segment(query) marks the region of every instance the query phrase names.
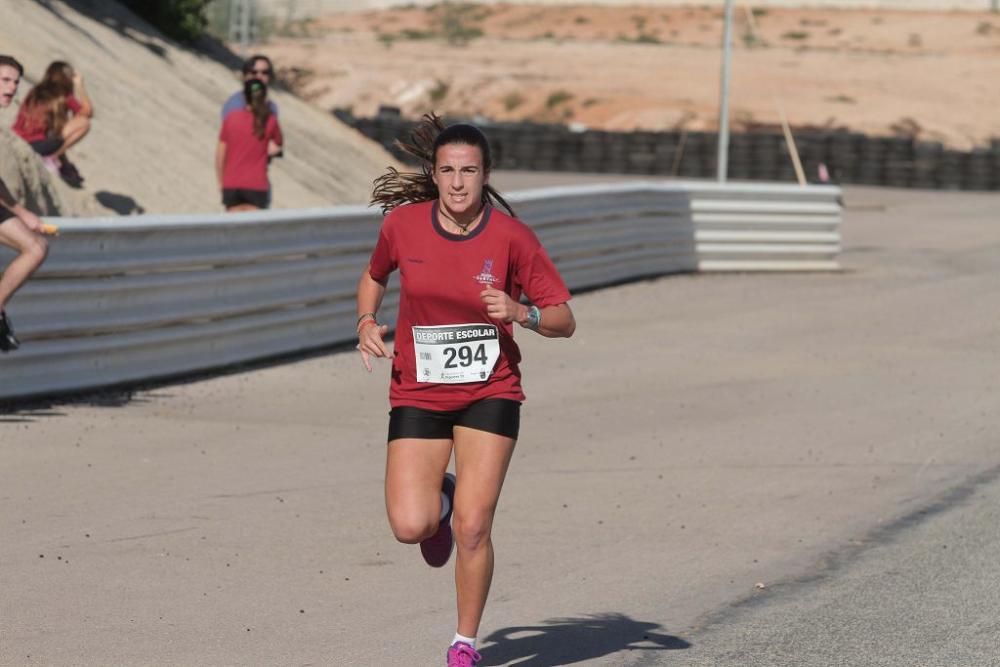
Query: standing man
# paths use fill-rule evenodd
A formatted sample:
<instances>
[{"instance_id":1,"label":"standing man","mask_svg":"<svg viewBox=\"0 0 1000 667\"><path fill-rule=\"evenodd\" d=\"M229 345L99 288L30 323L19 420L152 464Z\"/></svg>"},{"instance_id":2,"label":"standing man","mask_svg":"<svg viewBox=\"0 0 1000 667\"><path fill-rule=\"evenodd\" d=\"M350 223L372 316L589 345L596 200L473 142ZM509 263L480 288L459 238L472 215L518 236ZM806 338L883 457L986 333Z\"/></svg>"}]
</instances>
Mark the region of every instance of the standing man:
<instances>
[{"instance_id":1,"label":"standing man","mask_svg":"<svg viewBox=\"0 0 1000 667\"><path fill-rule=\"evenodd\" d=\"M13 295L44 261L48 251L47 244L42 235L44 226L39 217L17 202L5 184L0 179L0 243L13 249L19 254L6 268L0 278L0 351L5 353L17 349L19 344L4 307ZM0 107L8 107L15 96L23 71L22 65L11 56L0 55Z\"/></svg>"}]
</instances>

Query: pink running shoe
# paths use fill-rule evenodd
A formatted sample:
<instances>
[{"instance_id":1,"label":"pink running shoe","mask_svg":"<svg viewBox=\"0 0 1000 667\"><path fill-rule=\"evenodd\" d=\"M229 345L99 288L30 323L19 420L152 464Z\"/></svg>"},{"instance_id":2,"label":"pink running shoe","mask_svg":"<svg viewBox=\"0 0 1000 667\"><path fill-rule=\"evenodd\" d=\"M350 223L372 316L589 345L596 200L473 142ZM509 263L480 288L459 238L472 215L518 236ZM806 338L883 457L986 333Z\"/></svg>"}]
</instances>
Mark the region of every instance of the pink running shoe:
<instances>
[{"instance_id":1,"label":"pink running shoe","mask_svg":"<svg viewBox=\"0 0 1000 667\"><path fill-rule=\"evenodd\" d=\"M52 156L43 156L42 159L44 165L47 170L54 175L59 174L60 167L60 163L59 158Z\"/></svg>"},{"instance_id":2,"label":"pink running shoe","mask_svg":"<svg viewBox=\"0 0 1000 667\"><path fill-rule=\"evenodd\" d=\"M463 642L457 642L448 649L447 656L447 667L475 667L482 658L480 654L473 649L470 645Z\"/></svg>"},{"instance_id":3,"label":"pink running shoe","mask_svg":"<svg viewBox=\"0 0 1000 667\"><path fill-rule=\"evenodd\" d=\"M432 567L438 568L444 566L448 561L452 552L454 543L451 525L451 519L454 508L455 482L455 476L447 472L443 480L442 491L448 497L450 506L447 514L442 518L437 532L420 543L421 552L426 563Z\"/></svg>"}]
</instances>

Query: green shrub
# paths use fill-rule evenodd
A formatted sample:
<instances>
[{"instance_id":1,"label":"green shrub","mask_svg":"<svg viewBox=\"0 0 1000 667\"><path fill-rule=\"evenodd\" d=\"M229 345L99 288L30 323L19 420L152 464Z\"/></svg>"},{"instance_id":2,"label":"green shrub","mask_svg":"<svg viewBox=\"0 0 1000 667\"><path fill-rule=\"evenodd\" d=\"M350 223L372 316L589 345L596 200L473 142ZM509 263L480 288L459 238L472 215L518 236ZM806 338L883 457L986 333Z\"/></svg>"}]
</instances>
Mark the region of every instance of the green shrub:
<instances>
[{"instance_id":1,"label":"green shrub","mask_svg":"<svg viewBox=\"0 0 1000 667\"><path fill-rule=\"evenodd\" d=\"M432 14L439 27L438 31L448 44L455 46L464 46L474 39L484 36L483 30L471 24L479 21L489 14L489 10L483 10L473 3L458 3L444 2L427 8L428 12Z\"/></svg>"},{"instance_id":2,"label":"green shrub","mask_svg":"<svg viewBox=\"0 0 1000 667\"><path fill-rule=\"evenodd\" d=\"M503 104L506 111L511 111L524 103L525 99L520 93L515 91L508 94L503 98Z\"/></svg>"},{"instance_id":3,"label":"green shrub","mask_svg":"<svg viewBox=\"0 0 1000 667\"><path fill-rule=\"evenodd\" d=\"M564 90L558 90L551 93L548 97L546 103L547 108L551 109L572 99L574 95Z\"/></svg>"},{"instance_id":4,"label":"green shrub","mask_svg":"<svg viewBox=\"0 0 1000 667\"><path fill-rule=\"evenodd\" d=\"M643 32L634 37L632 37L622 34L618 34L617 41L626 43L647 44L663 44L662 40L657 35Z\"/></svg>"},{"instance_id":5,"label":"green shrub","mask_svg":"<svg viewBox=\"0 0 1000 667\"><path fill-rule=\"evenodd\" d=\"M418 40L431 39L435 37L435 33L429 31L414 29L404 29L399 33L399 37L403 39L414 40Z\"/></svg>"},{"instance_id":6,"label":"green shrub","mask_svg":"<svg viewBox=\"0 0 1000 667\"><path fill-rule=\"evenodd\" d=\"M436 85L429 93L431 102L436 105L445 99L450 89L450 85L448 82L438 79Z\"/></svg>"},{"instance_id":7,"label":"green shrub","mask_svg":"<svg viewBox=\"0 0 1000 667\"><path fill-rule=\"evenodd\" d=\"M161 0L157 2L149 2L145 0L123 0L123 4L136 14L146 20L166 35L179 41L189 43L195 41L204 34L208 23L206 10L210 0Z\"/></svg>"}]
</instances>

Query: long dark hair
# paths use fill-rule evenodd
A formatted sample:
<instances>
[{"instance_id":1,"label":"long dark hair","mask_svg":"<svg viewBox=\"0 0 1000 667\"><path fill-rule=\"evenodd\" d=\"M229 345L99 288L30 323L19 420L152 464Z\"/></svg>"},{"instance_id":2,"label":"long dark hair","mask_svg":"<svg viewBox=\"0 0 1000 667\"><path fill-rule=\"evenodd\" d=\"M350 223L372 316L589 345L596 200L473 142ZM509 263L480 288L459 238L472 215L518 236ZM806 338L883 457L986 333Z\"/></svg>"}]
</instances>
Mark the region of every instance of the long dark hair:
<instances>
[{"instance_id":1,"label":"long dark hair","mask_svg":"<svg viewBox=\"0 0 1000 667\"><path fill-rule=\"evenodd\" d=\"M68 108L66 100L74 91L73 78L74 72L72 67L64 61L53 61L47 68L42 80L29 91L23 103L25 114L36 121L44 119L44 123L49 136L60 134L67 120Z\"/></svg>"},{"instance_id":2,"label":"long dark hair","mask_svg":"<svg viewBox=\"0 0 1000 667\"><path fill-rule=\"evenodd\" d=\"M263 139L265 134L266 125L271 112L267 97L267 86L262 81L255 79L249 79L244 84L244 98L254 117L254 126L253 130L255 135L258 139Z\"/></svg>"},{"instance_id":3,"label":"long dark hair","mask_svg":"<svg viewBox=\"0 0 1000 667\"><path fill-rule=\"evenodd\" d=\"M439 191L432 178L438 149L445 145L460 144L478 147L482 154L485 173L489 173L492 167L492 157L488 140L478 127L465 123L458 123L445 127L438 115L431 113L423 116L422 120L412 131L408 141L396 140L396 145L406 153L418 159L421 165L421 172L401 172L390 166L386 173L375 179L370 205L380 205L383 215L403 204L431 201L439 198ZM483 184L482 203L502 206L511 216L515 216L513 209L491 185Z\"/></svg>"},{"instance_id":4,"label":"long dark hair","mask_svg":"<svg viewBox=\"0 0 1000 667\"><path fill-rule=\"evenodd\" d=\"M242 72L244 76L248 76L253 73L255 66L258 61L265 61L268 71L268 75L273 83L275 76L273 64L269 57L261 54L255 54L243 61L242 68Z\"/></svg>"}]
</instances>

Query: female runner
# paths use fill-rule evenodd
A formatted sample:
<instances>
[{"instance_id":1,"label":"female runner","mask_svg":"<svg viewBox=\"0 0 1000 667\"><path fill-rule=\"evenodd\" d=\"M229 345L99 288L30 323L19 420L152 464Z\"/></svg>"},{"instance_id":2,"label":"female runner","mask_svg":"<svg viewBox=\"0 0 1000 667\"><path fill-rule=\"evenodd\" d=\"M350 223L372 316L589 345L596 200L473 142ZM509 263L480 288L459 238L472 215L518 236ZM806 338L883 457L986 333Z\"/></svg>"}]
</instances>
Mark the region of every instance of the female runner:
<instances>
[{"instance_id":1,"label":"female runner","mask_svg":"<svg viewBox=\"0 0 1000 667\"><path fill-rule=\"evenodd\" d=\"M368 266L360 277L357 294L359 350L365 367L371 373L371 357L392 357L385 497L390 528L401 543L419 544L425 561L433 567L445 566L456 543L457 631L446 654L449 667L474 667L481 658L474 648L493 574L494 554L491 531L498 499L518 434L521 390L520 352L513 338L513 323L551 338L572 336L575 326L568 289L532 230L515 218L510 206L488 183L491 165L490 147L481 130L469 124L457 124L444 128L437 116L428 115L402 148L422 161L422 173L403 174L391 169L376 181L372 200L387 213ZM378 324L378 312L390 273L398 268L401 276L400 303L392 355L383 340L389 326ZM455 475L445 474L454 451ZM522 294L532 301L531 307L520 303Z\"/></svg>"}]
</instances>

